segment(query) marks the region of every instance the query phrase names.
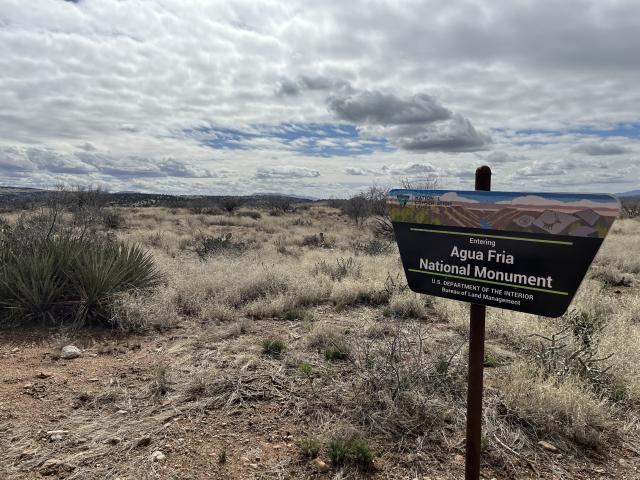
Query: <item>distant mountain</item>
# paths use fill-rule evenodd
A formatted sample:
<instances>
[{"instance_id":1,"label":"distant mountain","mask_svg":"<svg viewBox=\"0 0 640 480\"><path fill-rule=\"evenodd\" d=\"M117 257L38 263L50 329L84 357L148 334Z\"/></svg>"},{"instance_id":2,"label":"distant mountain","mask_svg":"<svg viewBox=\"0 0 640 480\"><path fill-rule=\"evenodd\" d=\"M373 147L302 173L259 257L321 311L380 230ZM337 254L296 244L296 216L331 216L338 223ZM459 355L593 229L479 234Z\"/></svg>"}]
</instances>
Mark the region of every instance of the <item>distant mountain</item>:
<instances>
[{"instance_id":1,"label":"distant mountain","mask_svg":"<svg viewBox=\"0 0 640 480\"><path fill-rule=\"evenodd\" d=\"M640 189L635 189L637 190L633 190L616 194L617 197L625 197L640 196Z\"/></svg>"}]
</instances>

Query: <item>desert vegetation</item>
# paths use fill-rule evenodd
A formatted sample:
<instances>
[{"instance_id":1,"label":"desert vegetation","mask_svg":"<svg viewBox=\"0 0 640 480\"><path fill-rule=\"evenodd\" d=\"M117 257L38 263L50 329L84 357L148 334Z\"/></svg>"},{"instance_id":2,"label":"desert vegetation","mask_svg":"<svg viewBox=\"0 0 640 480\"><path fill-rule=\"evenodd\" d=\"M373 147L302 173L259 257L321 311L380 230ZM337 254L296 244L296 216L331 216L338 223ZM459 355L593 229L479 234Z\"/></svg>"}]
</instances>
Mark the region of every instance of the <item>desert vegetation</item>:
<instances>
[{"instance_id":1,"label":"desert vegetation","mask_svg":"<svg viewBox=\"0 0 640 480\"><path fill-rule=\"evenodd\" d=\"M395 244L383 222L385 211L375 188L344 202L222 202L197 206L123 207L90 196L62 195L37 208L3 212L0 239L0 320L3 330L0 423L0 472L3 478L30 478L39 474L71 478L462 478L464 454L468 305L417 295L408 290ZM556 320L495 309L488 309L483 447L483 470L486 478L639 478L640 352L640 220L629 215L616 222L568 314ZM73 360L60 359L61 346L80 345L83 355Z\"/></svg>"}]
</instances>

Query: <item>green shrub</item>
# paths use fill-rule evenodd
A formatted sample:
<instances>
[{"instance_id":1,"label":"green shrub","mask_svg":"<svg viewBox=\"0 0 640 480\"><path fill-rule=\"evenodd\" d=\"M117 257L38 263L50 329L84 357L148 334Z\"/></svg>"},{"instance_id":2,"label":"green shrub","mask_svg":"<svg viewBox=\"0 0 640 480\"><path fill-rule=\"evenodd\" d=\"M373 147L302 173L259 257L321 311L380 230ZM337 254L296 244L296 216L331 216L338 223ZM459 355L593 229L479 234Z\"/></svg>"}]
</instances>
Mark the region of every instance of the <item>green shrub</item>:
<instances>
[{"instance_id":1,"label":"green shrub","mask_svg":"<svg viewBox=\"0 0 640 480\"><path fill-rule=\"evenodd\" d=\"M486 352L484 358L483 366L489 368L494 368L498 366L499 364L498 360L493 354Z\"/></svg>"},{"instance_id":2,"label":"green shrub","mask_svg":"<svg viewBox=\"0 0 640 480\"><path fill-rule=\"evenodd\" d=\"M349 444L349 453L355 463L362 468L368 468L372 465L374 456L366 440L358 438L352 440Z\"/></svg>"},{"instance_id":3,"label":"green shrub","mask_svg":"<svg viewBox=\"0 0 640 480\"><path fill-rule=\"evenodd\" d=\"M346 360L350 353L350 347L344 342L340 341L332 344L325 349L325 359L331 361L342 360Z\"/></svg>"},{"instance_id":4,"label":"green shrub","mask_svg":"<svg viewBox=\"0 0 640 480\"><path fill-rule=\"evenodd\" d=\"M263 353L271 355L276 356L280 354L285 350L286 346L283 340L276 338L271 338L263 340Z\"/></svg>"},{"instance_id":5,"label":"green shrub","mask_svg":"<svg viewBox=\"0 0 640 480\"><path fill-rule=\"evenodd\" d=\"M224 449L220 451L218 455L218 463L221 464L221 465L226 463L227 461L228 456L227 451L228 450Z\"/></svg>"},{"instance_id":6,"label":"green shrub","mask_svg":"<svg viewBox=\"0 0 640 480\"><path fill-rule=\"evenodd\" d=\"M315 458L318 456L321 446L320 442L316 439L312 438L306 438L301 440L299 445L303 455L309 458Z\"/></svg>"},{"instance_id":7,"label":"green shrub","mask_svg":"<svg viewBox=\"0 0 640 480\"><path fill-rule=\"evenodd\" d=\"M0 235L0 323L22 324L32 322L47 324L58 324L73 322L77 327L89 322L106 323L110 322L109 307L115 295L122 292L152 287L159 282L160 277L150 256L137 246L128 246L97 237L78 238L45 234L31 224L21 223L13 229L4 231Z\"/></svg>"},{"instance_id":8,"label":"green shrub","mask_svg":"<svg viewBox=\"0 0 640 480\"><path fill-rule=\"evenodd\" d=\"M348 443L345 439L337 438L332 440L329 444L328 449L329 457L334 466L338 467L343 465L347 458L348 450Z\"/></svg>"}]
</instances>

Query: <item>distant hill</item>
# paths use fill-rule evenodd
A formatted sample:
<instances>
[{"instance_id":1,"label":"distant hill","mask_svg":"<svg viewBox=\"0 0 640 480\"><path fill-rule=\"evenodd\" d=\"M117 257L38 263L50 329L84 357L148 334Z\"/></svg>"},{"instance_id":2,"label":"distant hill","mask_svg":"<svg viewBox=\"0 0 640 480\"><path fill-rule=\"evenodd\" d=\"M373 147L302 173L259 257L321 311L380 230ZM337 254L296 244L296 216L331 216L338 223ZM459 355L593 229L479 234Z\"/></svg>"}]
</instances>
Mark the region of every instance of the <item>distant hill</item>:
<instances>
[{"instance_id":1,"label":"distant hill","mask_svg":"<svg viewBox=\"0 0 640 480\"><path fill-rule=\"evenodd\" d=\"M635 189L637 190L633 190L616 194L617 197L631 197L640 196L640 189Z\"/></svg>"},{"instance_id":2,"label":"distant hill","mask_svg":"<svg viewBox=\"0 0 640 480\"><path fill-rule=\"evenodd\" d=\"M121 191L112 193L105 193L108 197L107 203L113 205L142 207L149 206L158 206L196 208L205 208L221 204L226 195L174 195ZM51 191L41 189L5 186L0 186L0 205L11 208L17 207L22 208L39 205L46 200ZM287 204L297 204L315 201L315 199L276 193L256 193L251 195L239 196L247 206L275 205L278 199Z\"/></svg>"}]
</instances>

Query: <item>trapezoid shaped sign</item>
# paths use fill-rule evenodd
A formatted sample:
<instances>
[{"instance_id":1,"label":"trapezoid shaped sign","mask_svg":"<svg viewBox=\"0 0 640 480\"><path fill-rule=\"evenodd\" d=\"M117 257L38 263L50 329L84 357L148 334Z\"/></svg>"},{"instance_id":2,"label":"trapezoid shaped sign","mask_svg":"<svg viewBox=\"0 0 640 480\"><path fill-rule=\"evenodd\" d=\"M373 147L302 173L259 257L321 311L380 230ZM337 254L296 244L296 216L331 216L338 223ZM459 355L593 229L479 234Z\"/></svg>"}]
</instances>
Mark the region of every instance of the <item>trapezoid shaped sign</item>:
<instances>
[{"instance_id":1,"label":"trapezoid shaped sign","mask_svg":"<svg viewBox=\"0 0 640 480\"><path fill-rule=\"evenodd\" d=\"M557 318L565 313L596 254L619 212L619 202L615 197L605 194L590 194L396 189L389 193L389 211L409 287L415 292L462 301Z\"/></svg>"}]
</instances>

